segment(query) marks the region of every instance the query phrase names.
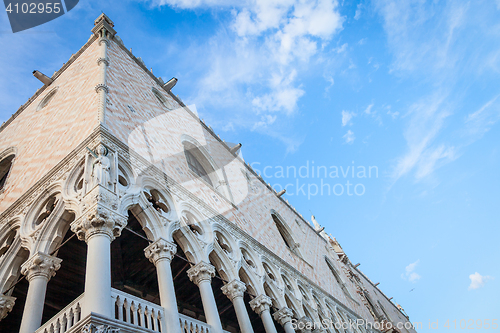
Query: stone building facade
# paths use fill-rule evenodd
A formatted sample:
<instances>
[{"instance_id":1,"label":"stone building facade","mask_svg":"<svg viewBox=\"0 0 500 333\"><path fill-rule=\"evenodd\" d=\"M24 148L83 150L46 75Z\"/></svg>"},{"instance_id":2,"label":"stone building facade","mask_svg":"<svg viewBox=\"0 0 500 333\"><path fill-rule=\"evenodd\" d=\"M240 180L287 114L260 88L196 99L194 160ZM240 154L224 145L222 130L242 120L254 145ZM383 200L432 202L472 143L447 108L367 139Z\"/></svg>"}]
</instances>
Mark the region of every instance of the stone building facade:
<instances>
[{"instance_id":1,"label":"stone building facade","mask_svg":"<svg viewBox=\"0 0 500 333\"><path fill-rule=\"evenodd\" d=\"M386 332L413 333L405 313L388 298L352 264L336 240L325 233L315 219L313 226L265 182L238 154L238 148L223 141L178 98L170 91L176 80L165 83L146 68L143 62L129 51L117 35L112 21L103 14L95 21L90 39L0 128L0 328L0 332L44 333L61 332L209 332L213 333L232 332L325 332L348 333Z\"/></svg>"}]
</instances>

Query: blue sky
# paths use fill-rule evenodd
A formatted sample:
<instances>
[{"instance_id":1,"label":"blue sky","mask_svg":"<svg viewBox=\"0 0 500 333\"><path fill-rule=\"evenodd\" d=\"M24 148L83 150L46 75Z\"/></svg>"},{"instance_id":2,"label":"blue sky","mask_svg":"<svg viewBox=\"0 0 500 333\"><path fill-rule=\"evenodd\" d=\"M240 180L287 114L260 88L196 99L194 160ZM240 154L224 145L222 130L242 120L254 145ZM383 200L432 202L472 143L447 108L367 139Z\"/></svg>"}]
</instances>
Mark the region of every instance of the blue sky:
<instances>
[{"instance_id":1,"label":"blue sky","mask_svg":"<svg viewBox=\"0 0 500 333\"><path fill-rule=\"evenodd\" d=\"M500 1L390 1L264 0L248 1L210 0L90 1L86 0L61 18L22 33L12 34L5 13L0 16L0 121L4 121L37 90L40 84L30 73L34 68L50 75L87 41L93 20L103 11L115 22L115 27L127 47L165 80L175 76L180 80L174 90L187 104L195 104L200 114L226 141L243 143L243 157L262 172L268 166L266 180L278 188L291 184L285 197L308 219L312 211L318 220L340 243L354 262L390 297L403 306L412 321L423 322L425 332L429 321L439 320L441 331L455 331L441 327L446 320L500 319L499 253L500 143L499 121L500 117ZM273 173L281 167L313 166L339 167L339 177L282 177ZM342 175L341 170L354 165L357 171L375 165L379 177L363 178ZM337 194L313 194L322 181L335 188ZM347 181L354 185L362 195L347 195ZM296 181L305 186L303 192L297 190Z\"/></svg>"}]
</instances>

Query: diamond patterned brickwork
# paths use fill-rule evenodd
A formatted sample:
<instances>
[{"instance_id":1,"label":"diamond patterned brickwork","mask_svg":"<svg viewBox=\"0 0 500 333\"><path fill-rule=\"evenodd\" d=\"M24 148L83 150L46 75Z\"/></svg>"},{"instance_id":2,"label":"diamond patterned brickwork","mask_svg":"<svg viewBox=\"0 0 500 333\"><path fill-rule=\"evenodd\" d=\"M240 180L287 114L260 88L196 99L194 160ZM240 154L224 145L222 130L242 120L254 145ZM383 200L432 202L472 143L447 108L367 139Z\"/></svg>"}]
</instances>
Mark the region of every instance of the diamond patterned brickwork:
<instances>
[{"instance_id":1,"label":"diamond patterned brickwork","mask_svg":"<svg viewBox=\"0 0 500 333\"><path fill-rule=\"evenodd\" d=\"M94 42L48 87L7 126L0 133L0 152L10 147L16 147L17 153L13 167L4 191L0 196L0 212L4 210L25 192L90 134L97 125L96 94L94 88L97 83L98 66L96 61L99 53L97 43ZM40 101L57 86L57 92L46 107L37 111Z\"/></svg>"}]
</instances>

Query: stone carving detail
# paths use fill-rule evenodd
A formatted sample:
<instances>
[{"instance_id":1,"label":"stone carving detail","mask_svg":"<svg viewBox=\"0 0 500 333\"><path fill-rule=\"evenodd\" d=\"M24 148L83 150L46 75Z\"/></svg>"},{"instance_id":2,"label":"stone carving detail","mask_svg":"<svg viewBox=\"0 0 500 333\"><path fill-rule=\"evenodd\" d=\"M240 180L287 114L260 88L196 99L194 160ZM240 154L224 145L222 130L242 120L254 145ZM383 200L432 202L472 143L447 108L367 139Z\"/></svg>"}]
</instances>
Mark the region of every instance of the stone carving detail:
<instances>
[{"instance_id":1,"label":"stone carving detail","mask_svg":"<svg viewBox=\"0 0 500 333\"><path fill-rule=\"evenodd\" d=\"M107 58L100 57L97 59L97 63L99 66L102 62L103 63L107 66L109 66L109 59Z\"/></svg>"},{"instance_id":2,"label":"stone carving detail","mask_svg":"<svg viewBox=\"0 0 500 333\"><path fill-rule=\"evenodd\" d=\"M158 261L164 259L170 262L173 258L177 250L176 244L169 242L162 238L158 239L158 240L151 244L144 250L146 258L148 258L155 266Z\"/></svg>"},{"instance_id":3,"label":"stone carving detail","mask_svg":"<svg viewBox=\"0 0 500 333\"><path fill-rule=\"evenodd\" d=\"M113 183L111 180L111 162L108 156L108 152L107 148L100 144L97 149L97 153L94 160L92 162L92 168L91 177L93 186L97 185L101 185L106 188L109 188Z\"/></svg>"},{"instance_id":4,"label":"stone carving detail","mask_svg":"<svg viewBox=\"0 0 500 333\"><path fill-rule=\"evenodd\" d=\"M0 295L0 320L4 319L8 314L8 313L12 311L13 307L14 307L16 298L9 296Z\"/></svg>"},{"instance_id":5,"label":"stone carving detail","mask_svg":"<svg viewBox=\"0 0 500 333\"><path fill-rule=\"evenodd\" d=\"M245 283L241 281L237 280L233 280L222 287L221 289L224 295L226 295L232 302L234 298L239 297L243 297L245 292L247 288Z\"/></svg>"},{"instance_id":6,"label":"stone carving detail","mask_svg":"<svg viewBox=\"0 0 500 333\"><path fill-rule=\"evenodd\" d=\"M95 208L88 211L80 218L71 224L71 230L77 235L78 239L87 241L92 236L96 234L105 234L112 240L120 236L122 229L127 225L127 218L104 207L98 205Z\"/></svg>"},{"instance_id":7,"label":"stone carving detail","mask_svg":"<svg viewBox=\"0 0 500 333\"><path fill-rule=\"evenodd\" d=\"M121 329L110 327L112 326L105 325L101 325L87 324L82 328L81 333L119 333Z\"/></svg>"},{"instance_id":8,"label":"stone carving detail","mask_svg":"<svg viewBox=\"0 0 500 333\"><path fill-rule=\"evenodd\" d=\"M39 252L37 252L32 256L23 264L21 266L21 273L27 276L28 281L35 277L42 276L48 280L55 275L57 270L60 268L62 260L56 257L52 256Z\"/></svg>"},{"instance_id":9,"label":"stone carving detail","mask_svg":"<svg viewBox=\"0 0 500 333\"><path fill-rule=\"evenodd\" d=\"M213 265L203 262L201 262L196 265L190 268L187 272L188 276L191 281L197 285L203 281L207 281L211 282L211 280L215 275L215 268Z\"/></svg>"},{"instance_id":10,"label":"stone carving detail","mask_svg":"<svg viewBox=\"0 0 500 333\"><path fill-rule=\"evenodd\" d=\"M292 310L286 307L283 307L283 308L279 310L273 314L274 319L283 326L286 326L284 325L292 320L293 313Z\"/></svg>"},{"instance_id":11,"label":"stone carving detail","mask_svg":"<svg viewBox=\"0 0 500 333\"><path fill-rule=\"evenodd\" d=\"M264 311L269 310L272 305L272 301L270 297L266 295L263 294L258 296L249 302L249 304L254 312L255 312L259 315Z\"/></svg>"},{"instance_id":12,"label":"stone carving detail","mask_svg":"<svg viewBox=\"0 0 500 333\"><path fill-rule=\"evenodd\" d=\"M107 85L102 83L100 83L95 86L95 90L97 93L102 90L103 91L107 93L109 92L109 89Z\"/></svg>"}]
</instances>

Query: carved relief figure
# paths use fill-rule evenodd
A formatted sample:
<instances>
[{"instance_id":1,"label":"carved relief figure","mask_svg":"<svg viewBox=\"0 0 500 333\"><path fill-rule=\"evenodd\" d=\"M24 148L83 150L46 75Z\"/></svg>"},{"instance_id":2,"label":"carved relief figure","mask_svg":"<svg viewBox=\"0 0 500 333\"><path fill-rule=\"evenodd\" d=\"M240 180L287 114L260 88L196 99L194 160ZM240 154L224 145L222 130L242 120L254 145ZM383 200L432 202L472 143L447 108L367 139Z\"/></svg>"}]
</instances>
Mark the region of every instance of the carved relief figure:
<instances>
[{"instance_id":1,"label":"carved relief figure","mask_svg":"<svg viewBox=\"0 0 500 333\"><path fill-rule=\"evenodd\" d=\"M111 180L111 163L109 158L107 157L108 153L107 149L104 146L100 145L97 150L97 155L92 163L92 171L91 175L92 181L93 186L99 184L107 188L109 188L113 183Z\"/></svg>"}]
</instances>

